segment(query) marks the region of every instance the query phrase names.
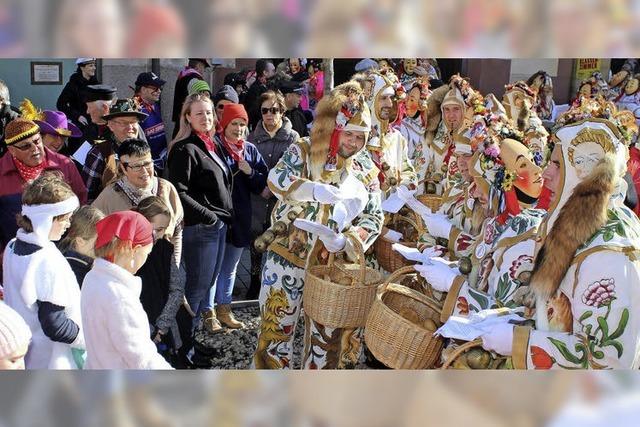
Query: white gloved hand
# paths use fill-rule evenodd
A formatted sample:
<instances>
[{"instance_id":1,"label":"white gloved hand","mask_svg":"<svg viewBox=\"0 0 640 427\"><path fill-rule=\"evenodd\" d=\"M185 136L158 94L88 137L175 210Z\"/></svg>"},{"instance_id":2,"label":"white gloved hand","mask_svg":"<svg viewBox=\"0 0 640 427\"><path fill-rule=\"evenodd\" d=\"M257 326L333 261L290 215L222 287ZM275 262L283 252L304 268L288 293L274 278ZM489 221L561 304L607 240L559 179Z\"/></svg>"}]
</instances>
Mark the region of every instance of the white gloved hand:
<instances>
[{"instance_id":1,"label":"white gloved hand","mask_svg":"<svg viewBox=\"0 0 640 427\"><path fill-rule=\"evenodd\" d=\"M325 235L320 235L319 238L323 243L326 249L331 253L335 253L343 250L346 244L346 237L341 233L339 234L334 234L333 236Z\"/></svg>"},{"instance_id":2,"label":"white gloved hand","mask_svg":"<svg viewBox=\"0 0 640 427\"><path fill-rule=\"evenodd\" d=\"M319 183L314 183L313 196L315 200L323 204L334 204L339 201L344 199L341 190L336 187L330 185Z\"/></svg>"},{"instance_id":3,"label":"white gloved hand","mask_svg":"<svg viewBox=\"0 0 640 427\"><path fill-rule=\"evenodd\" d=\"M444 252L444 248L440 246L431 246L433 247L428 247L424 249L421 253L425 258L429 258L440 257Z\"/></svg>"},{"instance_id":4,"label":"white gloved hand","mask_svg":"<svg viewBox=\"0 0 640 427\"><path fill-rule=\"evenodd\" d=\"M492 327L490 331L482 335L483 347L485 350L492 351L502 355L509 356L512 354L513 336L514 325L509 323L501 323Z\"/></svg>"},{"instance_id":5,"label":"white gloved hand","mask_svg":"<svg viewBox=\"0 0 640 427\"><path fill-rule=\"evenodd\" d=\"M440 258L431 258L430 264L418 264L413 267L421 274L434 289L440 292L448 292L450 289L457 275L457 270L450 267L450 263Z\"/></svg>"},{"instance_id":6,"label":"white gloved hand","mask_svg":"<svg viewBox=\"0 0 640 427\"><path fill-rule=\"evenodd\" d=\"M416 192L416 190L410 190L407 186L403 185L400 185L396 191L401 200L405 201L413 197Z\"/></svg>"},{"instance_id":7,"label":"white gloved hand","mask_svg":"<svg viewBox=\"0 0 640 427\"><path fill-rule=\"evenodd\" d=\"M88 120L82 115L78 117L78 122L83 125L86 126L88 125Z\"/></svg>"},{"instance_id":8,"label":"white gloved hand","mask_svg":"<svg viewBox=\"0 0 640 427\"><path fill-rule=\"evenodd\" d=\"M425 223L427 230L431 236L438 238L444 238L448 239L452 226L447 216L440 213L431 214L423 215L423 219Z\"/></svg>"}]
</instances>

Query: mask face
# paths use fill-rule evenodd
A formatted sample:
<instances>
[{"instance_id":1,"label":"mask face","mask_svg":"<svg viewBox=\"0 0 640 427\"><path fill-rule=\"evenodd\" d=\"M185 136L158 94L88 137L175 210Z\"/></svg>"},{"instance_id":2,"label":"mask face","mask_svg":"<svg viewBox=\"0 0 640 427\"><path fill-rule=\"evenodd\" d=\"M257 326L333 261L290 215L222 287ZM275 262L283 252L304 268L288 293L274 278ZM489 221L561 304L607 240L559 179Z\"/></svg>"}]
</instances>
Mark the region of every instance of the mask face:
<instances>
[{"instance_id":1,"label":"mask face","mask_svg":"<svg viewBox=\"0 0 640 427\"><path fill-rule=\"evenodd\" d=\"M639 79L633 78L629 80L625 86L625 92L627 95L631 95L635 94L638 90L640 83Z\"/></svg>"},{"instance_id":2,"label":"mask face","mask_svg":"<svg viewBox=\"0 0 640 427\"><path fill-rule=\"evenodd\" d=\"M410 75L413 74L417 65L417 60L414 58L410 58L408 59L404 59L403 62L405 72Z\"/></svg>"},{"instance_id":3,"label":"mask face","mask_svg":"<svg viewBox=\"0 0 640 427\"><path fill-rule=\"evenodd\" d=\"M542 169L534 163L532 153L522 144L516 140L505 139L500 146L500 157L503 161L507 169L516 173L516 178L514 186L529 197L538 198L542 190Z\"/></svg>"},{"instance_id":4,"label":"mask face","mask_svg":"<svg viewBox=\"0 0 640 427\"><path fill-rule=\"evenodd\" d=\"M591 97L591 95L592 89L591 84L586 83L580 87L579 94L586 97Z\"/></svg>"}]
</instances>

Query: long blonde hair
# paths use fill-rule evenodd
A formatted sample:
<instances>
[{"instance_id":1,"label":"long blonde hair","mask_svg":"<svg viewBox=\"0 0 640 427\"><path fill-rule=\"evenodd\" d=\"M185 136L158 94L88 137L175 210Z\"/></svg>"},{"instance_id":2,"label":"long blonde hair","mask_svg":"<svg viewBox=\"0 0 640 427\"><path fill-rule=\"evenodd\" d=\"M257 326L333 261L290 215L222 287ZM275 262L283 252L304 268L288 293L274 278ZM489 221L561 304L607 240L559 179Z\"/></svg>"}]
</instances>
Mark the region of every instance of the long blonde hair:
<instances>
[{"instance_id":1,"label":"long blonde hair","mask_svg":"<svg viewBox=\"0 0 640 427\"><path fill-rule=\"evenodd\" d=\"M188 138L191 134L193 130L186 118L187 115L191 114L192 105L197 102L204 102L210 104L213 112L214 123L210 134L212 138L215 132L218 121L214 109L212 100L206 95L201 93L188 95L183 104L180 115L180 125L179 130L174 139L170 143L168 149L170 151L175 142Z\"/></svg>"}]
</instances>

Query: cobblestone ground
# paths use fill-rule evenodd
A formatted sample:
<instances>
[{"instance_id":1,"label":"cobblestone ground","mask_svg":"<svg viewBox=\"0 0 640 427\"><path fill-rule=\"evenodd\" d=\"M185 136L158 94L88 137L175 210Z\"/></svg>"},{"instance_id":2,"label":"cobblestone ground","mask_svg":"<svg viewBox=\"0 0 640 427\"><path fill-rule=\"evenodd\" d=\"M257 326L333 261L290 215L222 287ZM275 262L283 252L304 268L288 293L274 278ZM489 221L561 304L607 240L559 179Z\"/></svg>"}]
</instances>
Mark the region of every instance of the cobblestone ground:
<instances>
[{"instance_id":1,"label":"cobblestone ground","mask_svg":"<svg viewBox=\"0 0 640 427\"><path fill-rule=\"evenodd\" d=\"M208 361L211 369L250 369L253 355L257 341L257 332L260 324L259 309L257 305L253 306L232 309L237 319L245 323L245 328L240 330L225 329L222 333L210 334L201 329L196 332L197 347L200 354L199 358ZM300 367L303 345L304 319L301 315L295 334L293 362L293 369L299 369ZM356 369L368 369L363 355Z\"/></svg>"}]
</instances>

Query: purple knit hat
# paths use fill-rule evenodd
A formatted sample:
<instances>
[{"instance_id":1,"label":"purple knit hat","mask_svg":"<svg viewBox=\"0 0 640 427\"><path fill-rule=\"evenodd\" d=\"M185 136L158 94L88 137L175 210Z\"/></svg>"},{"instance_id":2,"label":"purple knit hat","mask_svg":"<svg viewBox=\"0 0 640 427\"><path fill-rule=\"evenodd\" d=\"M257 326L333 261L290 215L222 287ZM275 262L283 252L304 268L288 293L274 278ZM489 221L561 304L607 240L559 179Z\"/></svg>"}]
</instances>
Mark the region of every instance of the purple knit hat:
<instances>
[{"instance_id":1,"label":"purple knit hat","mask_svg":"<svg viewBox=\"0 0 640 427\"><path fill-rule=\"evenodd\" d=\"M45 120L34 120L38 125L42 134L49 134L58 135L66 137L79 137L83 135L79 128L72 123L68 121L67 117L64 112L59 111L45 110L42 114Z\"/></svg>"}]
</instances>

